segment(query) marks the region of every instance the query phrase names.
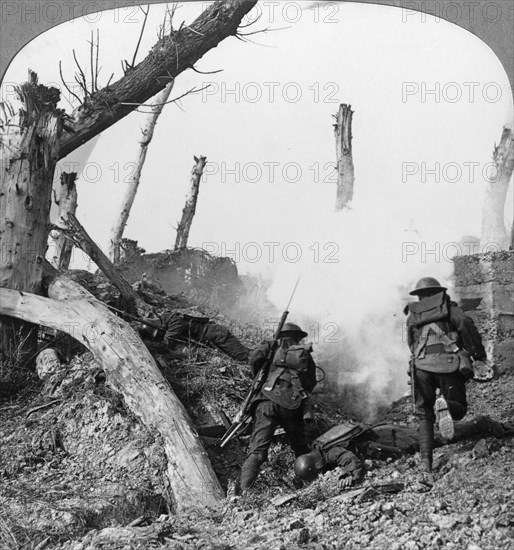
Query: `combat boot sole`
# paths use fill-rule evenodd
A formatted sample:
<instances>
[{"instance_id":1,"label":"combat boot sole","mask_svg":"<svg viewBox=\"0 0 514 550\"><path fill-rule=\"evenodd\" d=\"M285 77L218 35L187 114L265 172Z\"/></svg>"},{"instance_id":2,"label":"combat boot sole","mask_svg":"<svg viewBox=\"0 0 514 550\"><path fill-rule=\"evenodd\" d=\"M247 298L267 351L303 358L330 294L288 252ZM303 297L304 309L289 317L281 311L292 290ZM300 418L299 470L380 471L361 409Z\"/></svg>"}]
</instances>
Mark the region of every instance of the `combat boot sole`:
<instances>
[{"instance_id":1,"label":"combat boot sole","mask_svg":"<svg viewBox=\"0 0 514 550\"><path fill-rule=\"evenodd\" d=\"M436 420L441 437L447 440L453 439L455 433L454 428L454 424L453 419L449 410L446 400L442 396L436 399L434 407L436 416Z\"/></svg>"}]
</instances>

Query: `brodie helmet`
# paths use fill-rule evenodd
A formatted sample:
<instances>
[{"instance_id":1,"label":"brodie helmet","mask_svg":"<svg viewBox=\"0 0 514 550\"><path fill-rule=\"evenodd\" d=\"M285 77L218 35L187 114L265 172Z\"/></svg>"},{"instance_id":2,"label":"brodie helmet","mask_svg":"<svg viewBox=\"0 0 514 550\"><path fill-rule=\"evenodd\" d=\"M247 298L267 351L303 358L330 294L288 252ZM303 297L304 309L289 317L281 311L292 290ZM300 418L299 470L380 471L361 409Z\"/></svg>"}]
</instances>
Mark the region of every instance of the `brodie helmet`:
<instances>
[{"instance_id":1,"label":"brodie helmet","mask_svg":"<svg viewBox=\"0 0 514 550\"><path fill-rule=\"evenodd\" d=\"M441 286L438 280L432 277L424 277L419 280L416 285L414 290L413 290L408 294L413 295L417 295L421 294L425 291L432 290L437 290L442 291L448 288Z\"/></svg>"},{"instance_id":2,"label":"brodie helmet","mask_svg":"<svg viewBox=\"0 0 514 550\"><path fill-rule=\"evenodd\" d=\"M315 450L307 454L301 455L295 460L294 467L294 473L300 478L304 480L311 480L315 479L317 475L324 465L323 459L319 451Z\"/></svg>"},{"instance_id":3,"label":"brodie helmet","mask_svg":"<svg viewBox=\"0 0 514 550\"><path fill-rule=\"evenodd\" d=\"M279 337L287 337L287 336L295 334L300 336L300 338L305 338L308 334L301 329L299 325L292 323L285 323L279 335Z\"/></svg>"}]
</instances>

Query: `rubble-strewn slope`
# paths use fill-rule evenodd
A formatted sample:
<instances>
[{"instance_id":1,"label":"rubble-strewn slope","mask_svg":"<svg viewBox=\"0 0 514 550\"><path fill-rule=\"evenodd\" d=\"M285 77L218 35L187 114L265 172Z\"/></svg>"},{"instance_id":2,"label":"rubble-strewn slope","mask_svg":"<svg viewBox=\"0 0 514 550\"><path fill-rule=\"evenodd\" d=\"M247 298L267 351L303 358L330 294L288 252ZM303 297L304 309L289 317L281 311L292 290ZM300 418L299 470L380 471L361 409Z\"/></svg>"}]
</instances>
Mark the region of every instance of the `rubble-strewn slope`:
<instances>
[{"instance_id":1,"label":"rubble-strewn slope","mask_svg":"<svg viewBox=\"0 0 514 550\"><path fill-rule=\"evenodd\" d=\"M88 352L73 359L43 385L30 387L13 399L0 402L0 550L124 550L134 548L189 549L327 549L338 548L405 549L446 548L477 550L513 548L514 523L513 490L513 437L497 440L491 437L455 443L436 451L436 483L430 492L418 482L415 456L387 462L366 461L367 474L364 483L345 492L339 488L337 469L304 486L292 474L293 454L279 435L252 495L241 498L229 498L212 511L193 510L179 516L169 516L166 504L169 489L164 481L165 458L157 435L137 422L125 409L122 398L109 390L100 367ZM171 351L158 342L148 341L148 346L198 428L222 485L230 492L244 457L244 440L232 443L220 450L216 437L206 427L221 422L221 410L232 417L250 383L248 368L205 346ZM514 374L507 371L494 381L469 383L470 415L487 414L504 421L514 422ZM315 401L316 421L309 429L311 438L347 417L326 391L318 394ZM389 422L414 423L410 399L402 399L384 414ZM149 297L159 306L185 305L178 299ZM112 298L111 287L94 285L90 289Z\"/></svg>"}]
</instances>

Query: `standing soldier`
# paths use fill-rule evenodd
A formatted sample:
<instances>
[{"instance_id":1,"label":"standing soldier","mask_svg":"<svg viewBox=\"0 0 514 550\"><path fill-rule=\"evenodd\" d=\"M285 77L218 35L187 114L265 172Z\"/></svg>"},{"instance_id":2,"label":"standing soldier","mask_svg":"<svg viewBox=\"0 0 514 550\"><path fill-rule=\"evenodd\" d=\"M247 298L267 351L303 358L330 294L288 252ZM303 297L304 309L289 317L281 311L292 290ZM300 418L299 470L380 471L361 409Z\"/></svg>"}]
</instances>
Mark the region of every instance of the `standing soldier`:
<instances>
[{"instance_id":1,"label":"standing soldier","mask_svg":"<svg viewBox=\"0 0 514 550\"><path fill-rule=\"evenodd\" d=\"M251 488L257 477L262 463L266 461L268 451L276 428L280 424L289 438L293 450L297 457L310 451L305 439L302 401L312 392L316 384L316 366L311 356L312 344L299 344L307 335L297 324L286 323L279 335L280 341L270 366L269 373L260 391L253 402L253 429L249 446L249 453L241 472L241 490L245 491ZM271 342L263 342L251 353L250 362L254 375L263 367L271 346Z\"/></svg>"},{"instance_id":2,"label":"standing soldier","mask_svg":"<svg viewBox=\"0 0 514 550\"><path fill-rule=\"evenodd\" d=\"M416 413L419 419L419 441L421 461L421 469L427 482L432 483L432 455L434 440L434 422L437 421L441 436L448 441L454 437L453 420L461 420L467 412L466 390L465 385L466 379L474 376L469 355L476 361L486 360L486 354L481 337L471 318L467 316L447 294L445 289L435 278L426 277L419 280L411 294L419 297L419 302L410 304L406 307L408 344L411 350L412 382L415 386L415 397ZM441 395L437 398L436 391L438 387Z\"/></svg>"}]
</instances>

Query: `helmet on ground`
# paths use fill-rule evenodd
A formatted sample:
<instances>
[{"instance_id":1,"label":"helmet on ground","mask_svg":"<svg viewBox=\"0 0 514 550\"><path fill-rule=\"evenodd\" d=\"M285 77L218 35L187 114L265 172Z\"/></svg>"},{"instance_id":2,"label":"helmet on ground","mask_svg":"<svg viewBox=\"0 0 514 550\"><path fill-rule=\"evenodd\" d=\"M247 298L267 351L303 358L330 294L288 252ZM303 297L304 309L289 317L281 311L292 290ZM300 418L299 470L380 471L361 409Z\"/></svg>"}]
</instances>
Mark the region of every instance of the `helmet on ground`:
<instances>
[{"instance_id":1,"label":"helmet on ground","mask_svg":"<svg viewBox=\"0 0 514 550\"><path fill-rule=\"evenodd\" d=\"M319 451L315 450L307 454L301 455L295 460L294 467L294 473L300 478L304 480L313 480L324 466L324 461Z\"/></svg>"},{"instance_id":2,"label":"helmet on ground","mask_svg":"<svg viewBox=\"0 0 514 550\"><path fill-rule=\"evenodd\" d=\"M286 337L293 334L297 335L301 338L305 338L308 334L300 328L300 326L296 324L292 323L285 323L279 335L281 337Z\"/></svg>"},{"instance_id":3,"label":"helmet on ground","mask_svg":"<svg viewBox=\"0 0 514 550\"><path fill-rule=\"evenodd\" d=\"M447 290L447 288L440 285L439 281L432 277L422 277L417 283L414 290L410 291L410 295L418 295L423 293L426 291L433 291L437 290L440 291Z\"/></svg>"}]
</instances>

